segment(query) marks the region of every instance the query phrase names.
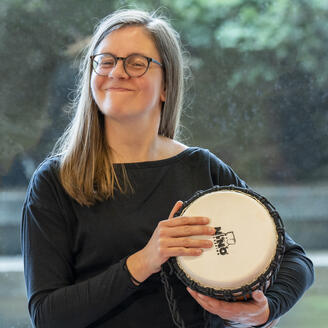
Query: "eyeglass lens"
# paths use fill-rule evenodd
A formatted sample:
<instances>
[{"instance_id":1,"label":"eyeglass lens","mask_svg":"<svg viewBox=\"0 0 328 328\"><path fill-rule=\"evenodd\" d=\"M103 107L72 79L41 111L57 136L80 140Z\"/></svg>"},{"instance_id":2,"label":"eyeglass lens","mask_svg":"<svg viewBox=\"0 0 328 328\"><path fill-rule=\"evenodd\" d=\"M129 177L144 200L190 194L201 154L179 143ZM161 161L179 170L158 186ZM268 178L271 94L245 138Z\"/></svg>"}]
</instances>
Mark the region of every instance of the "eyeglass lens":
<instances>
[{"instance_id":1,"label":"eyeglass lens","mask_svg":"<svg viewBox=\"0 0 328 328\"><path fill-rule=\"evenodd\" d=\"M143 75L147 69L149 64L147 58L139 55L129 55L124 61L124 67L127 74L132 77L137 77ZM94 57L93 65L94 69L97 74L107 76L110 72L116 65L116 58L109 54L101 54Z\"/></svg>"}]
</instances>

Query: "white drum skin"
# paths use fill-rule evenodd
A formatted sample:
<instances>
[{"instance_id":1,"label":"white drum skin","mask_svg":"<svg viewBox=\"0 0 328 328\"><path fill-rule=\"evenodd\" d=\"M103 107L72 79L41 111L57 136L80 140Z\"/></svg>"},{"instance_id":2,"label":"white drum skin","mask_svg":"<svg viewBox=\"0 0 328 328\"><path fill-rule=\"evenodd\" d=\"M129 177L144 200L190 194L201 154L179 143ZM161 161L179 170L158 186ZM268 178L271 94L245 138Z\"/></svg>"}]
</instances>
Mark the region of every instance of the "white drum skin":
<instances>
[{"instance_id":1,"label":"white drum skin","mask_svg":"<svg viewBox=\"0 0 328 328\"><path fill-rule=\"evenodd\" d=\"M260 201L246 193L227 190L221 190L205 194L195 200L185 208L180 216L203 216L211 219L208 225L217 228L216 236L194 236L190 238L212 240L214 244L210 249L205 249L202 255L194 257L186 256L180 256L176 258L177 263L189 279L204 287L212 288L217 290L236 289L252 283L268 269L276 252L278 237L275 223L268 210Z\"/></svg>"}]
</instances>

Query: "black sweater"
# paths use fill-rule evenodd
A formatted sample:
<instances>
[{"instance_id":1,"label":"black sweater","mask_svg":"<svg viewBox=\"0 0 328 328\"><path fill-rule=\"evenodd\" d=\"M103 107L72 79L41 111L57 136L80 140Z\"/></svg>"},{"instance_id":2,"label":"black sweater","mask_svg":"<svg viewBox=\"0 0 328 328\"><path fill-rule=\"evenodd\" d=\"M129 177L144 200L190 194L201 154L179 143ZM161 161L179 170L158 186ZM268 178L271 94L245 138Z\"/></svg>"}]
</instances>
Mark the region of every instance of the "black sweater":
<instances>
[{"instance_id":1,"label":"black sweater","mask_svg":"<svg viewBox=\"0 0 328 328\"><path fill-rule=\"evenodd\" d=\"M198 148L188 148L177 156L164 160L129 164L125 165L134 192L127 195L116 194L115 198L102 202L90 207L81 206L65 192L58 178L58 160L55 158L47 160L40 165L31 179L23 209L21 232L21 240L29 308L32 321L36 327L59 328L114 327L153 327L162 328L174 327L158 274L154 274L138 287L133 284L123 267L124 259L145 246L152 234L159 220L166 219L176 201L189 199L196 191L207 189L214 185L234 185L246 187L245 183L224 163L206 150ZM313 269L311 261L306 257L301 247L293 242L287 234L286 252L276 282L267 292L270 310L270 320L279 317L293 306L313 281ZM175 294L182 315L188 327L204 327L203 311L187 292L181 282L173 279ZM221 318L211 315L211 327L224 327ZM120 167L116 165L117 171L120 176Z\"/></svg>"}]
</instances>

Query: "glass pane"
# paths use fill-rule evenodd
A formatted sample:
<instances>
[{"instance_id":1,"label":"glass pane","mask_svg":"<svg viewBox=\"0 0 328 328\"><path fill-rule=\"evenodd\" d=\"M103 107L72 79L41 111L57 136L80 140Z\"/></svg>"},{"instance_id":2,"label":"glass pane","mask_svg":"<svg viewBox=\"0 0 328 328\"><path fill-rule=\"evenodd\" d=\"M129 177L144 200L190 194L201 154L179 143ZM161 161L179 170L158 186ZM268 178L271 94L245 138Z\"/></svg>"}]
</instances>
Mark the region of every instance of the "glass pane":
<instances>
[{"instance_id":1,"label":"glass pane","mask_svg":"<svg viewBox=\"0 0 328 328\"><path fill-rule=\"evenodd\" d=\"M161 6L165 15L169 16L173 25L181 34L182 42L189 53L186 57L194 78L189 80L184 113L182 119L181 139L184 143L208 148L229 165L252 187L271 201L279 212L290 235L306 249L316 265L316 280L314 285L293 309L282 318L279 327L288 328L326 327L325 314L328 310L327 284L328 270L328 240L326 234L328 230L328 129L328 76L328 39L328 6L325 0L299 1L186 0L172 1L144 0L138 2L137 7L153 10ZM18 0L14 1L2 0L0 6L0 40L2 46L0 68L0 294L0 327L31 327L28 316L19 241L20 213L29 179L38 165L48 154L71 118L67 113L76 81L81 50L88 42L96 22L106 14L127 5L136 5L134 1L115 1L99 0L92 2L85 0Z\"/></svg>"}]
</instances>

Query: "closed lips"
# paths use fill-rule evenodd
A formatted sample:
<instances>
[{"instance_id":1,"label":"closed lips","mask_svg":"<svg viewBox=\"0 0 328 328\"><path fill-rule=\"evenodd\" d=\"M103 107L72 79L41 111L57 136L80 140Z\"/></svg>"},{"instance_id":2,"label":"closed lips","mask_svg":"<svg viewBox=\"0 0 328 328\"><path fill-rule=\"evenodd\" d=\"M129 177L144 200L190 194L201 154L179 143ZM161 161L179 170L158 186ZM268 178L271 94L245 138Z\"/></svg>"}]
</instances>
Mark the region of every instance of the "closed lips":
<instances>
[{"instance_id":1,"label":"closed lips","mask_svg":"<svg viewBox=\"0 0 328 328\"><path fill-rule=\"evenodd\" d=\"M114 91L132 91L134 90L122 87L110 87L105 90Z\"/></svg>"}]
</instances>

